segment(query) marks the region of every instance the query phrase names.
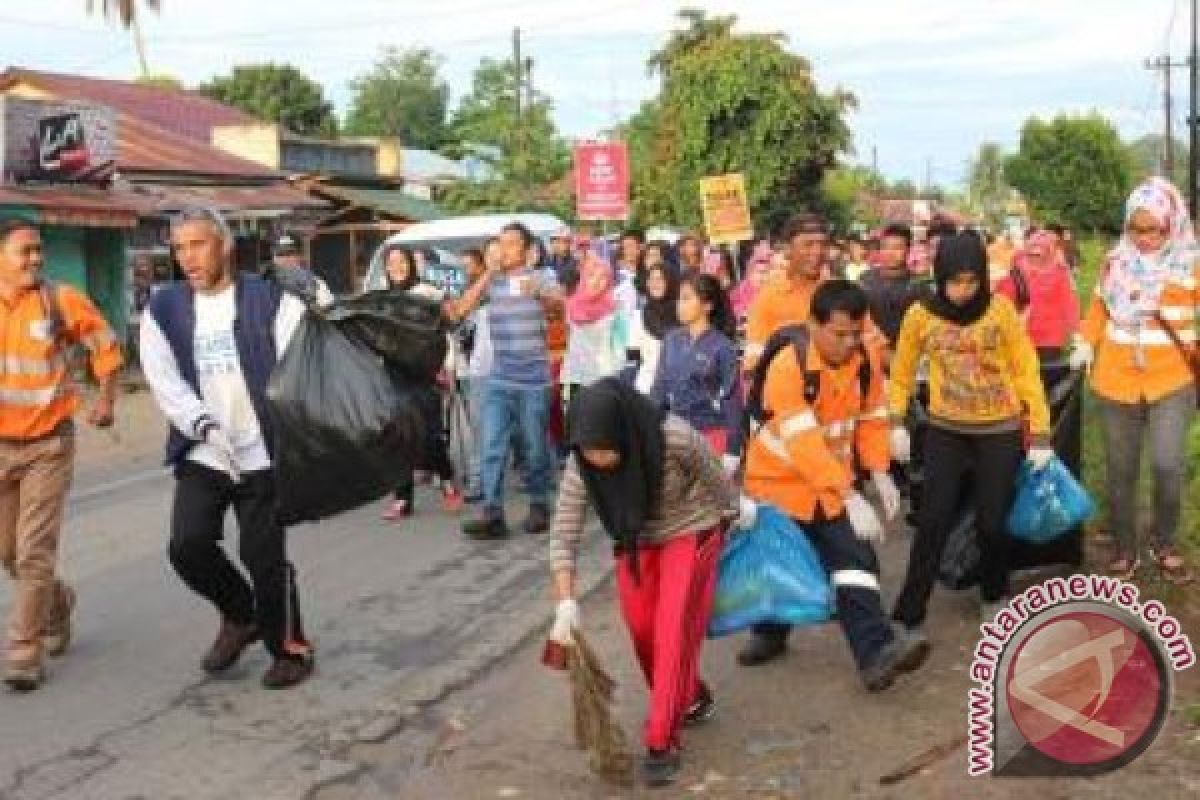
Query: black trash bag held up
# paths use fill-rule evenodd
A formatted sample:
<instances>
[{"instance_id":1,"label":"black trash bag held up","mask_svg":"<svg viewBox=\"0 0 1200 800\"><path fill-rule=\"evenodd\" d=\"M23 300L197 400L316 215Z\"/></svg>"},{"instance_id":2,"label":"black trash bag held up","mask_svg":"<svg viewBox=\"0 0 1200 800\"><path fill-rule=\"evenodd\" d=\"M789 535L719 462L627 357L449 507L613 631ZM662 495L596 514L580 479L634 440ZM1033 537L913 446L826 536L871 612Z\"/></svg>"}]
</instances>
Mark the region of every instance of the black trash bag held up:
<instances>
[{"instance_id":1,"label":"black trash bag held up","mask_svg":"<svg viewBox=\"0 0 1200 800\"><path fill-rule=\"evenodd\" d=\"M390 490L421 448L423 433L418 407L389 375L379 356L320 315L306 312L267 386L267 401L274 428L274 466L280 523L285 525L322 519L379 499Z\"/></svg>"},{"instance_id":2,"label":"black trash bag held up","mask_svg":"<svg viewBox=\"0 0 1200 800\"><path fill-rule=\"evenodd\" d=\"M348 336L382 357L394 371L404 378L419 383L432 382L442 367L446 357L448 325L437 302L399 289L390 289L369 292L340 301L335 307L325 312L325 317Z\"/></svg>"}]
</instances>

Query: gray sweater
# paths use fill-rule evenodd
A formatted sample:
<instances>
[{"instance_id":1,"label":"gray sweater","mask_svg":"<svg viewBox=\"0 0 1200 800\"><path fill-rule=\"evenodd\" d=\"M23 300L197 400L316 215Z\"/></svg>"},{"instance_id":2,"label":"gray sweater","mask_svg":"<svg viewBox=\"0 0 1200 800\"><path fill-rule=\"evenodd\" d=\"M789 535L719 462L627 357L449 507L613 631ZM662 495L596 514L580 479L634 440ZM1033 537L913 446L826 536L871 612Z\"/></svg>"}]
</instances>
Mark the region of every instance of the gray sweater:
<instances>
[{"instance_id":1,"label":"gray sweater","mask_svg":"<svg viewBox=\"0 0 1200 800\"><path fill-rule=\"evenodd\" d=\"M726 514L735 512L738 507L739 490L724 474L721 463L704 438L680 418L669 414L663 424L665 440L664 478L657 510L646 524L638 540L651 546L678 536L704 531L718 526ZM552 529L551 554L552 570L574 570L579 543L583 535L586 510L589 504L585 486L573 454L569 460L561 481Z\"/></svg>"}]
</instances>

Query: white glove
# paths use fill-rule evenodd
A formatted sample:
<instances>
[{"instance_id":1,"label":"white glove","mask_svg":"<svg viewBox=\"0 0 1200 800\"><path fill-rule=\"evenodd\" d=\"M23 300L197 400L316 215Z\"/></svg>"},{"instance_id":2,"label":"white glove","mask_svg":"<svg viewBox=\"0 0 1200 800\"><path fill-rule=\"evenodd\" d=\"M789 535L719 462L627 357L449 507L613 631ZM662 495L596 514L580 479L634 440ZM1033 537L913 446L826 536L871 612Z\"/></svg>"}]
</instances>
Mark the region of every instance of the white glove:
<instances>
[{"instance_id":1,"label":"white glove","mask_svg":"<svg viewBox=\"0 0 1200 800\"><path fill-rule=\"evenodd\" d=\"M1045 468L1055 456L1054 450L1045 446L1035 446L1028 451L1027 460L1036 472Z\"/></svg>"},{"instance_id":2,"label":"white glove","mask_svg":"<svg viewBox=\"0 0 1200 800\"><path fill-rule=\"evenodd\" d=\"M224 466L224 470L236 484L241 478L237 464L234 446L227 434L219 425L213 424L204 432L204 441L214 450Z\"/></svg>"},{"instance_id":3,"label":"white glove","mask_svg":"<svg viewBox=\"0 0 1200 800\"><path fill-rule=\"evenodd\" d=\"M862 494L856 491L851 491L846 497L845 502L846 512L850 523L857 537L861 540L870 542L879 543L884 540L884 528L875 510Z\"/></svg>"},{"instance_id":4,"label":"white glove","mask_svg":"<svg viewBox=\"0 0 1200 800\"><path fill-rule=\"evenodd\" d=\"M900 464L908 464L911 460L911 439L908 430L902 425L895 425L891 428L890 437L890 451L893 461Z\"/></svg>"},{"instance_id":5,"label":"white glove","mask_svg":"<svg viewBox=\"0 0 1200 800\"><path fill-rule=\"evenodd\" d=\"M734 477L742 461L739 456L726 454L722 458L722 465L726 476L731 479Z\"/></svg>"},{"instance_id":6,"label":"white glove","mask_svg":"<svg viewBox=\"0 0 1200 800\"><path fill-rule=\"evenodd\" d=\"M570 646L573 642L573 632L580 628L580 612L577 602L571 598L560 601L557 606L554 619L549 638L553 641L565 646Z\"/></svg>"},{"instance_id":7,"label":"white glove","mask_svg":"<svg viewBox=\"0 0 1200 800\"><path fill-rule=\"evenodd\" d=\"M741 531L746 531L753 527L757 519L758 507L756 503L744 494L739 498L738 515L733 526L734 530Z\"/></svg>"},{"instance_id":8,"label":"white glove","mask_svg":"<svg viewBox=\"0 0 1200 800\"><path fill-rule=\"evenodd\" d=\"M1078 335L1074 339L1068 361L1070 368L1074 371L1084 371L1089 370L1093 362L1095 354L1094 349L1088 342Z\"/></svg>"},{"instance_id":9,"label":"white glove","mask_svg":"<svg viewBox=\"0 0 1200 800\"><path fill-rule=\"evenodd\" d=\"M901 504L901 495L891 475L884 471L872 473L872 480L880 500L885 520L890 521L896 518L899 513Z\"/></svg>"}]
</instances>

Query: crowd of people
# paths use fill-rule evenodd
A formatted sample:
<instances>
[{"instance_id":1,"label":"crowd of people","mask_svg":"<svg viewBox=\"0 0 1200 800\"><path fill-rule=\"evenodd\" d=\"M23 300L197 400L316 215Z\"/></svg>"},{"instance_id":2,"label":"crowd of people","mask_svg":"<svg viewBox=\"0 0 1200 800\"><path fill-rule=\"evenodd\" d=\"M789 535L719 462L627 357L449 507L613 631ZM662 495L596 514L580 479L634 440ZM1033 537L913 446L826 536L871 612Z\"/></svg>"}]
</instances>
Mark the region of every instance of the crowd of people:
<instances>
[{"instance_id":1,"label":"crowd of people","mask_svg":"<svg viewBox=\"0 0 1200 800\"><path fill-rule=\"evenodd\" d=\"M923 664L936 637L923 626L946 536L963 493L969 487L981 557L980 602L986 620L1007 600L1012 563L1005 523L1022 461L1041 469L1055 456L1042 369L1051 362L1090 372L1105 443L1110 524L1118 544L1108 568L1124 578L1133 575L1143 548L1135 525L1139 455L1149 440L1155 477L1153 559L1165 578L1182 582L1190 576L1175 543L1186 467L1184 444L1197 399L1187 349L1194 346L1199 267L1193 227L1177 189L1156 178L1139 186L1128 200L1125 227L1081 316L1072 249L1061 228L1032 229L1020 245L941 222L920 237L901 224L835 243L822 216L799 212L768 239L729 250L689 234L670 244L627 230L613 246L563 229L543 244L518 222L463 258L465 289L450 294L433 286L415 253L397 245L383 253L389 291L409 292L438 304L453 327L443 375L418 395L426 435L382 513L394 525L416 513L416 487L424 474L437 483L445 513L475 508L462 533L479 540L508 537L509 476L528 498L523 532L547 535L557 603L551 636L565 645L582 625L574 591L575 560L589 507L615 544L619 604L650 691L643 770L649 784L669 784L680 767L681 729L713 715L715 694L699 675L699 657L724 540L753 527L760 504L769 503L797 521L828 573L838 620L866 690L883 691ZM171 244L185 279L146 296L138 347L144 374L171 429L167 456L177 476L168 559L185 585L214 605L221 622L201 667L213 674L226 670L260 638L274 658L263 685L286 689L311 675L315 656L302 627L295 571L287 559L285 531L273 517L272 438L265 384L313 295L332 302L280 242L278 275L263 277L234 271L230 230L217 213L198 209L174 220ZM112 424L112 377L123 362L116 340L87 297L44 280L39 230L27 221L6 220L0 231L0 559L15 582L4 679L13 689L36 689L47 657L67 649L74 595L55 570L78 398L66 367L66 346L83 344L103 388L89 422ZM914 529L903 587L890 610L881 595L876 545L903 523L906 493ZM738 658L746 668L768 663L786 652L788 627L768 622L755 628ZM233 508L246 581L221 548L222 518ZM913 458L924 465L919 499L905 465ZM910 411L922 403L929 424L915 437Z\"/></svg>"}]
</instances>

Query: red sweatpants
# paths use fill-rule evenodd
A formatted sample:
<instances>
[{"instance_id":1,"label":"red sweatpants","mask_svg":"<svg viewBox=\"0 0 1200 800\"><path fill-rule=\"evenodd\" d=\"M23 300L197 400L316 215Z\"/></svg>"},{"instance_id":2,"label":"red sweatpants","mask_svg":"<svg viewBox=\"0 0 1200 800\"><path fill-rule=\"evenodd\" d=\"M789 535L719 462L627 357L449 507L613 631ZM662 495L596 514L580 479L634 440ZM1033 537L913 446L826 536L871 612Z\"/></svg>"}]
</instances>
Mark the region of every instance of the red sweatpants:
<instances>
[{"instance_id":1,"label":"red sweatpants","mask_svg":"<svg viewBox=\"0 0 1200 800\"><path fill-rule=\"evenodd\" d=\"M723 537L718 529L676 537L659 546L639 547L640 582L635 583L628 554L617 558L617 583L621 609L650 692L650 705L642 738L647 748L661 750L678 747L682 717L699 692L699 657L711 610Z\"/></svg>"}]
</instances>

